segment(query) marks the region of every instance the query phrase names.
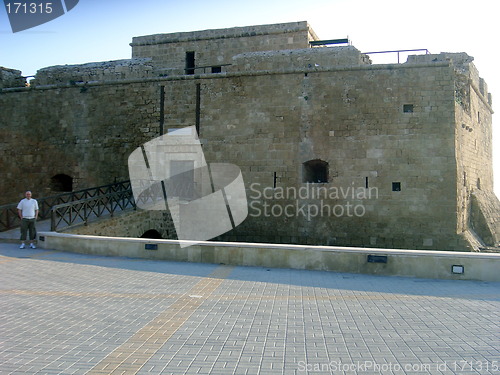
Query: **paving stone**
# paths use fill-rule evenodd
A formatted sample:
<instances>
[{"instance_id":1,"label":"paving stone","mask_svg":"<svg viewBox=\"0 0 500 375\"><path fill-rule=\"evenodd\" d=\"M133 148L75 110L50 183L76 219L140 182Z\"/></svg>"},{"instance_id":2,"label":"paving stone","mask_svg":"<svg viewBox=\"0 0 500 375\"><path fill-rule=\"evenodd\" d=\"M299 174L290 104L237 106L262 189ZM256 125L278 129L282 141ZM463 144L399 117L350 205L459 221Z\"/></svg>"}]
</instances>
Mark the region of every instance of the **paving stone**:
<instances>
[{"instance_id":1,"label":"paving stone","mask_svg":"<svg viewBox=\"0 0 500 375\"><path fill-rule=\"evenodd\" d=\"M492 374L497 373L500 349L500 331L497 324L500 307L500 283L465 281L420 280L409 278L338 274L327 272L251 267L232 267L203 264L150 261L31 250L28 257L13 244L0 244L0 373L5 374L109 374L114 367L125 373L150 374L317 374L321 373L342 374Z\"/></svg>"}]
</instances>

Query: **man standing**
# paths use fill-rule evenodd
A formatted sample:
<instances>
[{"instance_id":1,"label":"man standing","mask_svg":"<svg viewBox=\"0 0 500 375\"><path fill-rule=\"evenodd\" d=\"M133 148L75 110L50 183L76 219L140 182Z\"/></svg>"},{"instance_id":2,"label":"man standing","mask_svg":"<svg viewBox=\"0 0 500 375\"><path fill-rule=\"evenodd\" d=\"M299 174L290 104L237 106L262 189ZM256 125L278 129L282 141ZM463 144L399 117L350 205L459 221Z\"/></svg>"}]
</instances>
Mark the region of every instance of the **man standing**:
<instances>
[{"instance_id":1,"label":"man standing","mask_svg":"<svg viewBox=\"0 0 500 375\"><path fill-rule=\"evenodd\" d=\"M25 194L25 198L20 201L17 207L19 216L21 220L21 240L22 242L20 248L23 249L25 248L25 243L28 230L29 230L30 243L30 247L34 249L36 247L34 243L36 236L36 230L35 223L38 217L39 207L37 202L34 198L33 200L31 191L27 191Z\"/></svg>"}]
</instances>

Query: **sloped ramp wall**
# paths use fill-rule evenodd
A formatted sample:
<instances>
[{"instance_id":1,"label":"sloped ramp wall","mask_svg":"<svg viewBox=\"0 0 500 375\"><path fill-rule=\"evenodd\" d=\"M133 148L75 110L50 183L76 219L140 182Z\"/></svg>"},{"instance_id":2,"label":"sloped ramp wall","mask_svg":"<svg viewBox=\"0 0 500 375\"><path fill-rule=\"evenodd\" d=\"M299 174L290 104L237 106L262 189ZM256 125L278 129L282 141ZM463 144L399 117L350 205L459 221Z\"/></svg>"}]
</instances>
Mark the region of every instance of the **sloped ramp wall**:
<instances>
[{"instance_id":1,"label":"sloped ramp wall","mask_svg":"<svg viewBox=\"0 0 500 375\"><path fill-rule=\"evenodd\" d=\"M472 228L487 246L500 246L500 201L493 192L489 191L476 190L471 196L471 224Z\"/></svg>"},{"instance_id":2,"label":"sloped ramp wall","mask_svg":"<svg viewBox=\"0 0 500 375\"><path fill-rule=\"evenodd\" d=\"M114 216L100 219L90 222L86 225L79 225L61 231L70 234L101 236L138 238L148 231L154 230L158 232L163 239L177 239L174 224L168 211L159 211L135 210L120 213Z\"/></svg>"}]
</instances>

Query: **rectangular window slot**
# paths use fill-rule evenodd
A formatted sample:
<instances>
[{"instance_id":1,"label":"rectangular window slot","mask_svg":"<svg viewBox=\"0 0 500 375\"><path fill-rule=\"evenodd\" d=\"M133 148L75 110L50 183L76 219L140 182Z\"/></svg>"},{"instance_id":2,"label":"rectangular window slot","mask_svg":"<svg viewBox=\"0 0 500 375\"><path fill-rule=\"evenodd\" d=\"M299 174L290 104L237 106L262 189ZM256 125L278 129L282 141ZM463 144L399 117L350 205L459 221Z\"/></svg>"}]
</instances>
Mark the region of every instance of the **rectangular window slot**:
<instances>
[{"instance_id":1,"label":"rectangular window slot","mask_svg":"<svg viewBox=\"0 0 500 375\"><path fill-rule=\"evenodd\" d=\"M163 135L164 133L164 127L165 107L165 86L160 86L160 124L159 122L160 130L160 135Z\"/></svg>"},{"instance_id":2,"label":"rectangular window slot","mask_svg":"<svg viewBox=\"0 0 500 375\"><path fill-rule=\"evenodd\" d=\"M368 189L369 187L369 178L367 177L365 177L365 188Z\"/></svg>"},{"instance_id":3,"label":"rectangular window slot","mask_svg":"<svg viewBox=\"0 0 500 375\"><path fill-rule=\"evenodd\" d=\"M200 129L201 109L201 84L197 82L196 86L195 111L195 127L197 134L198 137L200 137Z\"/></svg>"},{"instance_id":4,"label":"rectangular window slot","mask_svg":"<svg viewBox=\"0 0 500 375\"><path fill-rule=\"evenodd\" d=\"M392 185L392 191L398 192L401 191L401 183L399 182L393 182Z\"/></svg>"},{"instance_id":5,"label":"rectangular window slot","mask_svg":"<svg viewBox=\"0 0 500 375\"><path fill-rule=\"evenodd\" d=\"M45 241L45 237L43 236L39 236L39 240L41 241Z\"/></svg>"},{"instance_id":6,"label":"rectangular window slot","mask_svg":"<svg viewBox=\"0 0 500 375\"><path fill-rule=\"evenodd\" d=\"M463 274L464 272L464 266L462 265L452 265L452 269L451 270L452 274Z\"/></svg>"},{"instance_id":7,"label":"rectangular window slot","mask_svg":"<svg viewBox=\"0 0 500 375\"><path fill-rule=\"evenodd\" d=\"M211 71L211 73L221 73L222 71L222 67L220 66L212 66Z\"/></svg>"},{"instance_id":8,"label":"rectangular window slot","mask_svg":"<svg viewBox=\"0 0 500 375\"><path fill-rule=\"evenodd\" d=\"M195 52L193 51L188 51L189 52L186 52L185 68L185 72L188 76L189 75L195 74Z\"/></svg>"},{"instance_id":9,"label":"rectangular window slot","mask_svg":"<svg viewBox=\"0 0 500 375\"><path fill-rule=\"evenodd\" d=\"M145 250L158 250L158 245L156 244L145 244Z\"/></svg>"},{"instance_id":10,"label":"rectangular window slot","mask_svg":"<svg viewBox=\"0 0 500 375\"><path fill-rule=\"evenodd\" d=\"M387 263L388 258L387 256L377 255L368 255L367 258L367 262L370 263Z\"/></svg>"},{"instance_id":11,"label":"rectangular window slot","mask_svg":"<svg viewBox=\"0 0 500 375\"><path fill-rule=\"evenodd\" d=\"M406 113L413 113L414 111L414 105L412 104L404 104L403 107L403 112Z\"/></svg>"}]
</instances>

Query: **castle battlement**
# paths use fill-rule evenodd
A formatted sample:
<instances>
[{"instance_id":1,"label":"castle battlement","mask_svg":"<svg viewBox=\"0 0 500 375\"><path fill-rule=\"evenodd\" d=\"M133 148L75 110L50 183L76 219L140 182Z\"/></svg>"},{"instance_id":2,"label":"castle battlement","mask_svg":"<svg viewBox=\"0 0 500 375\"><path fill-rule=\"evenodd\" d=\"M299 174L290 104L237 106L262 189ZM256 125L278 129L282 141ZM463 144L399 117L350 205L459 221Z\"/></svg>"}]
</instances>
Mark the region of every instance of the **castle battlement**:
<instances>
[{"instance_id":1,"label":"castle battlement","mask_svg":"<svg viewBox=\"0 0 500 375\"><path fill-rule=\"evenodd\" d=\"M267 36L268 37L272 35L282 35L298 33L306 33L310 34L310 39L315 41L319 39L315 33L306 21L277 24L238 27L185 32L168 33L134 37L130 46L133 48L140 46L145 46L174 43L180 43L198 41L211 41L223 39L232 39Z\"/></svg>"},{"instance_id":2,"label":"castle battlement","mask_svg":"<svg viewBox=\"0 0 500 375\"><path fill-rule=\"evenodd\" d=\"M0 66L0 89L5 88L20 87L24 87L26 84L26 79L22 76L22 72L18 70L6 68Z\"/></svg>"},{"instance_id":3,"label":"castle battlement","mask_svg":"<svg viewBox=\"0 0 500 375\"><path fill-rule=\"evenodd\" d=\"M339 47L334 47L295 49L275 51L269 51L247 52L234 56L232 60L233 64L227 70L233 72L270 71L289 70L298 70L309 71L319 70L342 66L347 67L351 66L368 65L371 63L368 56L363 54L353 46L343 46Z\"/></svg>"},{"instance_id":4,"label":"castle battlement","mask_svg":"<svg viewBox=\"0 0 500 375\"><path fill-rule=\"evenodd\" d=\"M462 52L458 53L443 52L438 54L412 55L408 57L407 63L413 64L417 63L449 62L455 69L456 75L466 80L465 85L471 84L476 91L479 93L483 100L487 102L489 106L492 106L492 97L488 90L487 84L484 79L479 76L479 73L475 65L473 64L474 58L466 53Z\"/></svg>"},{"instance_id":5,"label":"castle battlement","mask_svg":"<svg viewBox=\"0 0 500 375\"><path fill-rule=\"evenodd\" d=\"M61 65L43 68L37 71L36 79L30 82L34 86L41 85L50 85L93 82L100 81L113 81L143 78L149 78L157 75L155 67L151 62L151 58L144 58L140 59L130 59L72 65Z\"/></svg>"}]
</instances>

